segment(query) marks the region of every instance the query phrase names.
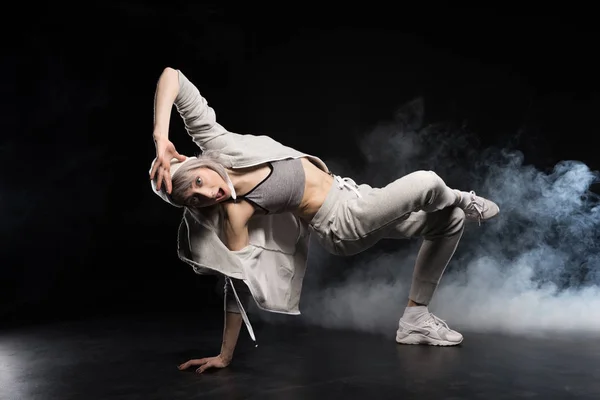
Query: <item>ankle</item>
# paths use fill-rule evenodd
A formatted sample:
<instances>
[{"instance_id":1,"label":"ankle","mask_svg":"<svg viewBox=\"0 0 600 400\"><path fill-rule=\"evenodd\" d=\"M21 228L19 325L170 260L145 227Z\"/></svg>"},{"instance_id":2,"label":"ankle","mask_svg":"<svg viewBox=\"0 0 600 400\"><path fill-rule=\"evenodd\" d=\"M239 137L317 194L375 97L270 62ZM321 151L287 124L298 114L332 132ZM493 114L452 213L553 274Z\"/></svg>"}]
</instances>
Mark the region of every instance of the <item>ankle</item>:
<instances>
[{"instance_id":1,"label":"ankle","mask_svg":"<svg viewBox=\"0 0 600 400\"><path fill-rule=\"evenodd\" d=\"M461 204L463 196L461 191L457 189L453 189L453 193L454 192L456 196L456 200L454 204L454 206L461 207Z\"/></svg>"},{"instance_id":2,"label":"ankle","mask_svg":"<svg viewBox=\"0 0 600 400\"><path fill-rule=\"evenodd\" d=\"M470 192L461 191L456 189L453 190L456 194L458 199L456 203L455 202L455 206L463 209L463 210L467 208L472 202L473 198L472 197L472 193Z\"/></svg>"},{"instance_id":3,"label":"ankle","mask_svg":"<svg viewBox=\"0 0 600 400\"><path fill-rule=\"evenodd\" d=\"M407 307L425 307L428 305L424 304L415 302L413 300L409 299L407 305Z\"/></svg>"},{"instance_id":4,"label":"ankle","mask_svg":"<svg viewBox=\"0 0 600 400\"><path fill-rule=\"evenodd\" d=\"M412 324L416 323L429 313L429 311L426 305L419 305L415 306L407 306L404 311L401 320L402 320L408 323L412 323Z\"/></svg>"}]
</instances>

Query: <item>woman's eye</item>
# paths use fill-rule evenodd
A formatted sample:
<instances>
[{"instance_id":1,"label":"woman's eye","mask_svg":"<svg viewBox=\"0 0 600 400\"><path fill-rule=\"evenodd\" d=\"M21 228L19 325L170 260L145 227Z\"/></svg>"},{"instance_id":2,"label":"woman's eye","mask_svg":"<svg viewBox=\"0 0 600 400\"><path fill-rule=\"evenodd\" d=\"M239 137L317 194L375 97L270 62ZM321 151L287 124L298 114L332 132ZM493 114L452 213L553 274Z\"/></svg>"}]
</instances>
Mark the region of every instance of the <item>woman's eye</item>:
<instances>
[{"instance_id":1,"label":"woman's eye","mask_svg":"<svg viewBox=\"0 0 600 400\"><path fill-rule=\"evenodd\" d=\"M202 181L200 177L199 177L197 178L196 179L196 185L201 185L202 183Z\"/></svg>"}]
</instances>

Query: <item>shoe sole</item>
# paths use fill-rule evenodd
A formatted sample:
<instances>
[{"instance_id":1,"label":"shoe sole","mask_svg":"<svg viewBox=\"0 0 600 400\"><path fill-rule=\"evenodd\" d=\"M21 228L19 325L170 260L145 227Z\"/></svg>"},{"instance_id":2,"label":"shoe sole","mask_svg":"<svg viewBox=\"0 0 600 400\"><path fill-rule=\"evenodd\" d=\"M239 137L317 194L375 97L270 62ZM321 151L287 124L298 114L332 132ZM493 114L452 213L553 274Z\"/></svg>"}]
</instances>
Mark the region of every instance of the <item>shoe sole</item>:
<instances>
[{"instance_id":1,"label":"shoe sole","mask_svg":"<svg viewBox=\"0 0 600 400\"><path fill-rule=\"evenodd\" d=\"M453 342L432 338L424 335L416 334L411 334L401 339L396 335L396 341L398 344L413 345L422 345L441 346L445 347L450 346L454 346L458 345L462 343L463 339L458 342Z\"/></svg>"}]
</instances>

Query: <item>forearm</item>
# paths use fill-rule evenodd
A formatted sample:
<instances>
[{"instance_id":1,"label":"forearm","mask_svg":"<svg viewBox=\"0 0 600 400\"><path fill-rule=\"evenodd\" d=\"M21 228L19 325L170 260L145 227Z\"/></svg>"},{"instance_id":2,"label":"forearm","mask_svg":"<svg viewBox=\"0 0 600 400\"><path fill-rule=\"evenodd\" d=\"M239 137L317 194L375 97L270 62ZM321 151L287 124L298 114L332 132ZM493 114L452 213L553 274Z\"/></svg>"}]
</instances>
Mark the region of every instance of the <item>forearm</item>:
<instances>
[{"instance_id":1,"label":"forearm","mask_svg":"<svg viewBox=\"0 0 600 400\"><path fill-rule=\"evenodd\" d=\"M244 282L236 279L226 279L224 287L225 299L224 305L225 311L225 324L223 337L222 354L224 358L230 360L237 342L243 320L242 314L248 306L251 296L249 289Z\"/></svg>"},{"instance_id":2,"label":"forearm","mask_svg":"<svg viewBox=\"0 0 600 400\"><path fill-rule=\"evenodd\" d=\"M178 73L176 70L166 67L158 81L155 94L154 109L154 131L153 135L155 140L161 137L168 138L168 134L169 130L171 111L176 98L179 92L179 82Z\"/></svg>"},{"instance_id":3,"label":"forearm","mask_svg":"<svg viewBox=\"0 0 600 400\"><path fill-rule=\"evenodd\" d=\"M243 320L241 314L233 312L226 312L224 328L222 345L221 350L221 357L228 362L230 362L232 358L238 339Z\"/></svg>"}]
</instances>

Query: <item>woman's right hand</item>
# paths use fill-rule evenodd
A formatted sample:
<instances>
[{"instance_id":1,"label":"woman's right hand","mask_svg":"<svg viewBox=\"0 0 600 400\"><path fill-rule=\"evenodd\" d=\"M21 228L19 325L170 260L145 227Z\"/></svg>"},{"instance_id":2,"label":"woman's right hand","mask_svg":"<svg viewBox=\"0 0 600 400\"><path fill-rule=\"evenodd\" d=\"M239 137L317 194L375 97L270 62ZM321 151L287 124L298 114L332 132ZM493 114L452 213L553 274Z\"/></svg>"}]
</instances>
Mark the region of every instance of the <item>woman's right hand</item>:
<instances>
[{"instance_id":1,"label":"woman's right hand","mask_svg":"<svg viewBox=\"0 0 600 400\"><path fill-rule=\"evenodd\" d=\"M171 160L175 158L181 162L185 160L186 157L178 153L173 143L165 136L158 136L156 134L154 138L156 150L156 159L150 173L150 179L153 180L156 178L156 184L157 190L160 190L164 180L167 193L170 194L172 189L170 171Z\"/></svg>"},{"instance_id":2,"label":"woman's right hand","mask_svg":"<svg viewBox=\"0 0 600 400\"><path fill-rule=\"evenodd\" d=\"M202 373L206 370L210 368L224 368L228 366L231 361L226 359L220 355L218 356L199 359L192 359L179 365L177 369L184 370L192 366L199 366L196 370L197 373Z\"/></svg>"}]
</instances>

